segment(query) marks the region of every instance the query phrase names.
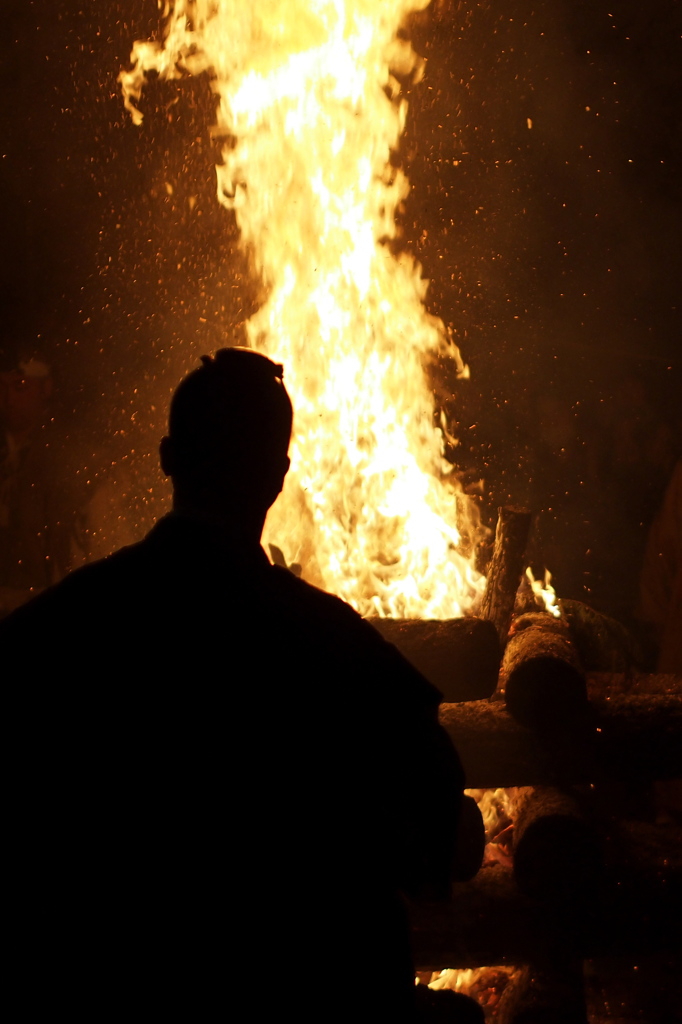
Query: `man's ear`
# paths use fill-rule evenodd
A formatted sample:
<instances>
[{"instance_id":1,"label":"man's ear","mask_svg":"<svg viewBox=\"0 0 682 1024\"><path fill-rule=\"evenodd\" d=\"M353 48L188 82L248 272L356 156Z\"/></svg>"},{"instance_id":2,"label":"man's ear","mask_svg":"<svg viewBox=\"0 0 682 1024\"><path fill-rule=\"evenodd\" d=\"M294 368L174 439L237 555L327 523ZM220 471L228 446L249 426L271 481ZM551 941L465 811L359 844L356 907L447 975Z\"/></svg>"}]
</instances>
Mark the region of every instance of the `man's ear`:
<instances>
[{"instance_id":1,"label":"man's ear","mask_svg":"<svg viewBox=\"0 0 682 1024\"><path fill-rule=\"evenodd\" d=\"M169 477L174 475L175 465L175 454L173 441L170 437L164 436L160 442L159 451L161 469L165 476Z\"/></svg>"}]
</instances>

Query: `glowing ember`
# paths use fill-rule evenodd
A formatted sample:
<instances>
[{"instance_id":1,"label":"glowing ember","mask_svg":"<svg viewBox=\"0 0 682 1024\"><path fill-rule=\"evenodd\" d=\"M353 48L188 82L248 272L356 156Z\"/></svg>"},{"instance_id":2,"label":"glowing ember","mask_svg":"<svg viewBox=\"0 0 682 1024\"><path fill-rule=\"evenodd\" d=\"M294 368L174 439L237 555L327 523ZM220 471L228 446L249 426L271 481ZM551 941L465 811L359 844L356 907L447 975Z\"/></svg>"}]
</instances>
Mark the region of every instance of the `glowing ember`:
<instances>
[{"instance_id":1,"label":"glowing ember","mask_svg":"<svg viewBox=\"0 0 682 1024\"><path fill-rule=\"evenodd\" d=\"M513 820L513 802L517 789L510 789L498 788L496 789L471 789L465 790L466 795L473 797L477 803L483 819L487 842L489 842Z\"/></svg>"},{"instance_id":2,"label":"glowing ember","mask_svg":"<svg viewBox=\"0 0 682 1024\"><path fill-rule=\"evenodd\" d=\"M431 982L426 982L430 988L437 990L448 989L462 993L476 999L485 1010L487 1020L489 1016L494 1017L501 994L510 982L514 981L520 974L520 968L503 966L472 969L447 969L432 973Z\"/></svg>"},{"instance_id":3,"label":"glowing ember","mask_svg":"<svg viewBox=\"0 0 682 1024\"><path fill-rule=\"evenodd\" d=\"M443 455L443 441L424 367L435 354L450 354L460 374L467 372L441 321L429 316L422 305L427 286L411 256L393 255L388 242L396 236L395 213L408 191L405 175L390 162L405 122L406 108L396 76L419 72L419 60L398 31L407 13L427 6L430 0L251 0L177 0L167 3L165 43L137 42L132 53L133 70L121 76L127 105L138 124L142 117L132 102L140 97L146 71L155 70L165 78L208 71L220 100L217 131L229 138L218 171L218 199L234 213L269 298L247 325L249 343L283 363L296 414L292 467L284 493L267 519L265 540L280 547L289 563L301 563L305 576L342 596L364 614L403 617L448 618L470 611L485 585L472 566L478 521Z\"/></svg>"}]
</instances>

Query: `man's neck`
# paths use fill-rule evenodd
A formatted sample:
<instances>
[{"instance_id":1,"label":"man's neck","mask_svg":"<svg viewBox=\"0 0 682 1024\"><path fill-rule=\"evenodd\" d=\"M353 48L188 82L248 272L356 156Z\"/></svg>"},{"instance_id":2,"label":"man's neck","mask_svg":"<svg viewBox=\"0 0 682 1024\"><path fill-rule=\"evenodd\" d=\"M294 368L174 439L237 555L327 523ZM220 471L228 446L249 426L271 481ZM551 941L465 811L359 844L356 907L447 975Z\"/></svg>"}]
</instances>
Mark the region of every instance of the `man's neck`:
<instances>
[{"instance_id":1,"label":"man's neck","mask_svg":"<svg viewBox=\"0 0 682 1024\"><path fill-rule=\"evenodd\" d=\"M232 543L242 543L247 546L260 546L261 537L265 520L265 514L245 515L241 512L207 503L199 503L180 497L176 493L173 500L173 513L202 524L208 528L223 533L230 538Z\"/></svg>"}]
</instances>

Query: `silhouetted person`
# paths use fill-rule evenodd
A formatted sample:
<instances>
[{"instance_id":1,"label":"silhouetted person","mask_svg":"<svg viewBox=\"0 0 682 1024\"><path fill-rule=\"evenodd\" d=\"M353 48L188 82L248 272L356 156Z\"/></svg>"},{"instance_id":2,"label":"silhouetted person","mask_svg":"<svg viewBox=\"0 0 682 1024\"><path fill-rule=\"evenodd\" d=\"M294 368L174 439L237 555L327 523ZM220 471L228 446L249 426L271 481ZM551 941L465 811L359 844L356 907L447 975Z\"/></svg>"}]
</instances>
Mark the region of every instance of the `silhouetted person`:
<instances>
[{"instance_id":1,"label":"silhouetted person","mask_svg":"<svg viewBox=\"0 0 682 1024\"><path fill-rule=\"evenodd\" d=\"M457 755L437 720L438 692L347 605L268 562L259 542L266 513L280 491L286 473L292 414L280 367L248 349L221 350L181 383L171 403L169 435L161 441L161 465L173 481L174 509L141 542L78 570L0 623L0 640L9 674L12 756L14 888L20 906L14 947L26 1005L68 1011L71 1019L214 1019L230 1013L243 1020L349 1021L352 1012L374 1021L411 1021L414 985L400 891L446 891L463 780ZM425 811L426 800L437 792L441 811Z\"/></svg>"}]
</instances>

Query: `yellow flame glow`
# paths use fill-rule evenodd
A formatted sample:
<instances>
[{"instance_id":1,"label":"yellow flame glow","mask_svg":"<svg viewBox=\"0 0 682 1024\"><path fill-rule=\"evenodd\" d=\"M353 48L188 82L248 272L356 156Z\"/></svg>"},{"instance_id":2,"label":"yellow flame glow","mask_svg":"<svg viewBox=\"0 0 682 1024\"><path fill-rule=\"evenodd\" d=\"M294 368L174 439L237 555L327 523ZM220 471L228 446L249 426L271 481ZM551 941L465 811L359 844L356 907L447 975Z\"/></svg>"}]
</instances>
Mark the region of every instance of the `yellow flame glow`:
<instances>
[{"instance_id":1,"label":"yellow flame glow","mask_svg":"<svg viewBox=\"0 0 682 1024\"><path fill-rule=\"evenodd\" d=\"M447 969L437 972L433 972L429 988L436 990L448 989L465 994L480 1000L485 994L485 989L491 984L498 986L502 977L506 976L507 984L519 976L521 969L517 967L501 966L472 969ZM489 1009L496 1006L496 1001L488 1004Z\"/></svg>"},{"instance_id":2,"label":"yellow flame glow","mask_svg":"<svg viewBox=\"0 0 682 1024\"><path fill-rule=\"evenodd\" d=\"M339 594L364 614L400 617L450 618L471 610L483 591L484 580L472 567L478 520L443 454L443 434L435 424L434 404L424 367L435 354L450 355L462 375L467 371L442 322L426 313L423 303L427 285L410 255L394 255L388 243L396 236L395 212L409 190L406 178L392 162L408 112L396 75L420 74L420 60L398 31L407 13L428 6L427 0L230 0L177 0L168 4L164 43L136 42L132 55L133 69L120 75L127 104L138 124L142 118L137 108L146 72L153 70L166 77L208 71L219 100L217 132L228 138L218 170L219 201L233 210L255 267L268 291L268 299L247 325L249 344L283 363L296 415L291 468L284 492L267 519L265 539L282 549L288 562L302 563L304 576Z\"/></svg>"},{"instance_id":3,"label":"yellow flame glow","mask_svg":"<svg viewBox=\"0 0 682 1024\"><path fill-rule=\"evenodd\" d=\"M552 575L545 567L543 581L536 579L530 566L526 568L526 576L531 586L537 604L554 617L561 618L561 611L557 603L557 597L555 589L551 583Z\"/></svg>"},{"instance_id":4,"label":"yellow flame glow","mask_svg":"<svg viewBox=\"0 0 682 1024\"><path fill-rule=\"evenodd\" d=\"M515 816L515 806L518 800L528 789L516 787L514 788L478 789L468 789L464 791L466 795L474 797L482 814L487 841L499 831L500 823L503 819L513 820Z\"/></svg>"}]
</instances>

